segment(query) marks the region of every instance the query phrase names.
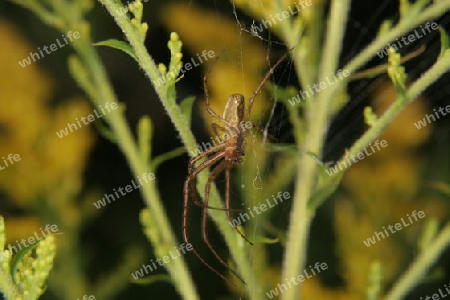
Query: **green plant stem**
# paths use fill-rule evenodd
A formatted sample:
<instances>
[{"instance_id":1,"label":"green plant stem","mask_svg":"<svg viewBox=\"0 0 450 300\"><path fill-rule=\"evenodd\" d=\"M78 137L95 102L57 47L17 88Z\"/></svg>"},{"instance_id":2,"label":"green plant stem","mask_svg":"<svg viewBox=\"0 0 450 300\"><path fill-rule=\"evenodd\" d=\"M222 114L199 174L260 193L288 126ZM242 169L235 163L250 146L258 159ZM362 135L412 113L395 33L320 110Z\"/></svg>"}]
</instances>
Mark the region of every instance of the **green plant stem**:
<instances>
[{"instance_id":1,"label":"green plant stem","mask_svg":"<svg viewBox=\"0 0 450 300\"><path fill-rule=\"evenodd\" d=\"M420 254L406 271L402 277L398 280L397 284L393 286L390 292L386 295L385 300L394 300L401 299L407 295L426 275L431 266L435 263L444 250L450 243L450 222L444 228L429 246Z\"/></svg>"},{"instance_id":2,"label":"green plant stem","mask_svg":"<svg viewBox=\"0 0 450 300\"><path fill-rule=\"evenodd\" d=\"M430 85L446 72L450 69L450 51L447 50L446 54L438 61L421 77L413 83L406 93L404 97L398 96L397 98L386 111L363 135L351 148L347 154L356 155L364 149L370 142L374 141L404 108L413 101ZM345 157L341 159L341 161L345 160Z\"/></svg>"},{"instance_id":3,"label":"green plant stem","mask_svg":"<svg viewBox=\"0 0 450 300\"><path fill-rule=\"evenodd\" d=\"M310 224L315 211L308 211L307 204L313 187L314 177L316 173L316 164L305 155L299 165L297 182L296 187L294 204L291 214L291 224L289 230L284 268L283 279L298 275L305 262L306 245ZM376 51L385 47L387 43L425 21L438 16L450 7L450 3L438 2L427 9L419 16L413 16L403 21L387 34L379 37L344 68L352 73L358 69L373 56ZM318 95L317 104L308 112L309 126L305 144L308 150L320 154L327 121L332 96L337 94L346 82L346 78L334 86L324 90ZM348 5L348 2L332 3L331 14L320 76L321 81L334 72L337 62L336 49L339 49L345 23L340 22L345 20ZM359 152L373 139L381 133L406 104L407 101L398 101L392 107L379 121L378 126L371 128L352 148L350 153ZM434 70L430 73L438 77L428 75L426 80L422 79L417 87L412 86L407 96L408 100L412 96L416 97L422 90L442 74L446 67L440 65L439 70ZM298 299L298 289L290 289L283 294L283 299Z\"/></svg>"},{"instance_id":4,"label":"green plant stem","mask_svg":"<svg viewBox=\"0 0 450 300\"><path fill-rule=\"evenodd\" d=\"M422 23L428 20L434 19L439 17L450 9L450 1L442 1L438 2L435 2L422 12L419 16L413 15L408 15L399 23L387 33L379 36L346 65L342 68L349 71L352 75L353 74L373 57L377 51L386 47L389 42L415 28ZM350 78L350 76L344 78L331 87L326 88L331 90L330 94L337 95Z\"/></svg>"},{"instance_id":5,"label":"green plant stem","mask_svg":"<svg viewBox=\"0 0 450 300\"><path fill-rule=\"evenodd\" d=\"M150 171L146 159L142 157L122 112L117 110L110 113L108 121L116 137L120 148L126 157L132 171L135 176L139 176ZM160 233L162 239L161 243L166 247L172 249L179 246L172 230L158 193L155 181L151 181L147 184L144 184L140 189L153 219ZM99 100L106 102L110 101L117 102L99 58L97 54L88 43L80 47L78 51L84 63L84 65L88 67L94 83L98 90ZM188 271L183 256L179 259L175 260L165 265L174 280L175 286L180 294L186 299L199 299L194 284ZM156 248L154 252L159 252Z\"/></svg>"},{"instance_id":6,"label":"green plant stem","mask_svg":"<svg viewBox=\"0 0 450 300\"><path fill-rule=\"evenodd\" d=\"M108 102L118 103L107 77L106 73L97 54L93 48L89 35L88 25L83 20L69 17L66 11L70 7L69 3L62 1L55 1L54 6L56 15L68 18L62 22L58 19L58 22L52 21L57 18L49 18L50 12L40 8L39 5L31 5L27 2L18 2L32 10L45 21L51 20L50 25L58 25L57 28L64 33L70 30L80 30L82 37L71 44L77 52L82 60L82 65L87 69L87 74L78 74L78 81L86 90L86 84L82 85L86 78L80 78L85 75L89 76L94 88L86 91L91 96L95 105L102 105ZM135 176L138 176L150 171L146 159L142 157L134 140L123 113L120 109L112 111L105 117L116 137L120 148L126 157ZM144 198L162 238L162 242L163 246L172 249L179 246L174 235L159 197L155 181L150 181L149 183L142 186L140 190ZM169 264L165 265L174 280L175 286L181 295L186 299L190 299L194 300L199 298L196 292L193 282L185 264L183 256ZM78 11L73 14L81 18L82 14Z\"/></svg>"},{"instance_id":7,"label":"green plant stem","mask_svg":"<svg viewBox=\"0 0 450 300\"><path fill-rule=\"evenodd\" d=\"M282 278L298 277L306 261L307 243L311 221L314 215L314 211L308 209L308 202L311 196L316 174L317 162L308 155L303 155L298 166L295 196L291 213L287 244ZM319 77L324 78L334 71L338 63L339 51L344 32L348 9L350 0L334 0L331 5L331 17L328 26L327 36L327 41L324 52L324 57ZM328 90L326 88L317 100L317 104L312 106L310 111L307 112L308 131L306 137L306 148L313 153L320 153L323 141L323 137L326 129L329 104L332 100L329 93L324 93ZM285 300L293 300L300 299L298 288L292 288L285 291L281 297ZM302 145L298 145L300 151L302 151Z\"/></svg>"},{"instance_id":8,"label":"green plant stem","mask_svg":"<svg viewBox=\"0 0 450 300\"><path fill-rule=\"evenodd\" d=\"M353 73L366 63L373 56L376 51L383 48L391 41L397 37L407 32L427 20L438 17L450 8L450 3L442 1L431 6L427 9L419 16L408 16L388 33L376 39L351 61L346 65L343 69ZM383 122L379 122L378 126L374 126L359 139L348 153L352 154L356 154L360 151L380 134L390 123L393 119L405 106L396 101L383 117ZM324 92L329 92L329 95L336 95L340 91L350 78L348 77L340 81L332 87L327 88ZM426 87L425 85L422 90Z\"/></svg>"},{"instance_id":9,"label":"green plant stem","mask_svg":"<svg viewBox=\"0 0 450 300\"><path fill-rule=\"evenodd\" d=\"M216 210L209 210L209 214L217 225L224 238L233 257L242 278L246 281L250 299L260 299L261 292L258 284L248 265L247 257L249 256L247 248L240 246L239 236L227 222L227 219L224 213ZM154 62L150 56L141 40L137 35L134 28L131 23L126 14L115 15L115 11L120 9L121 5L112 0L99 0L106 8L122 30L139 60L141 67L152 82L156 82L160 74ZM190 154L196 149L196 142L187 122L175 101L175 94L174 87L168 90L166 85L153 85L161 101L176 129L179 133L182 141ZM223 207L217 190L213 184L210 194L210 205L216 207ZM197 187L204 187L209 176L209 172L201 172L197 178ZM204 199L204 190L199 188L199 193Z\"/></svg>"}]
</instances>

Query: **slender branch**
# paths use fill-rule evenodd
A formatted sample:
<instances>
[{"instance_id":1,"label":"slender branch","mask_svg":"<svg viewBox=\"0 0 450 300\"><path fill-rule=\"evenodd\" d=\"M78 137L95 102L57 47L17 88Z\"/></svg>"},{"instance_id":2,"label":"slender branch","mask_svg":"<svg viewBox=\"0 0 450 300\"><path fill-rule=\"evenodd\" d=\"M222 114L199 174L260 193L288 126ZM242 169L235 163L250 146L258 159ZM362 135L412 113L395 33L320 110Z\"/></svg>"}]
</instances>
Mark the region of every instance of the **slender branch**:
<instances>
[{"instance_id":1,"label":"slender branch","mask_svg":"<svg viewBox=\"0 0 450 300\"><path fill-rule=\"evenodd\" d=\"M258 299L258 284L247 263L248 250L242 246L239 237L227 222L226 216L219 211L213 210L209 210L210 216L217 225L225 240L243 279L247 282L248 294L251 299ZM152 60L140 38L136 35L135 30L126 14L115 14L116 11L120 10L121 6L112 0L99 0L114 18L134 50L140 65L152 82L156 82L160 75L154 61ZM180 135L181 139L190 154L196 149L196 141L184 117L175 101L175 95L174 91L167 91L165 85L153 85L167 113ZM210 205L216 207L223 207L215 185L213 185L210 194ZM198 186L205 187L209 173L209 171L199 173L197 180ZM202 198L204 197L204 189L198 190ZM173 98L168 97L172 92Z\"/></svg>"},{"instance_id":2,"label":"slender branch","mask_svg":"<svg viewBox=\"0 0 450 300\"><path fill-rule=\"evenodd\" d=\"M317 162L307 155L303 155L298 165L297 178L294 201L290 217L290 222L288 236L288 240L285 257L282 278L287 278L296 277L301 274L301 270L305 263L306 257L307 242L309 234L310 223L314 215L313 211L308 210L308 202L312 193L313 185L315 181ZM327 41L324 53L324 57L320 73L320 78L324 78L336 69L347 18L349 5L350 0L334 0L331 5L331 15L326 35ZM324 90L317 100L317 105L313 105L308 113L308 132L306 138L306 148L313 153L320 153L323 141L324 132L326 128L329 104L332 100L331 93ZM292 288L283 293L282 299L289 300L300 299L298 288ZM300 152L302 146L298 144Z\"/></svg>"},{"instance_id":3,"label":"slender branch","mask_svg":"<svg viewBox=\"0 0 450 300\"><path fill-rule=\"evenodd\" d=\"M356 155L360 152L370 143L375 140L394 119L409 103L413 101L430 85L450 69L450 51L447 50L447 53L438 61L420 78L413 83L406 93L404 98L397 97L397 98L386 111L364 134L351 148L348 153L351 154ZM345 160L345 157L341 159L341 161Z\"/></svg>"},{"instance_id":4,"label":"slender branch","mask_svg":"<svg viewBox=\"0 0 450 300\"><path fill-rule=\"evenodd\" d=\"M136 177L150 171L146 161L141 155L123 114L124 113L113 111L109 115L108 121L114 134L117 138L118 144L128 161L131 169ZM148 183L139 188L155 222L160 233L161 240L160 244L172 249L180 244L176 240L158 193L155 180ZM88 67L95 85L98 89L99 99L106 102L118 102L107 79L105 71L101 65L100 60L97 54L92 48L89 43L79 48L79 53L84 63L84 65ZM170 264L165 265L175 282L175 286L185 299L198 299L194 284L188 271L183 256L179 259L175 260ZM161 252L155 249L156 253Z\"/></svg>"},{"instance_id":5,"label":"slender branch","mask_svg":"<svg viewBox=\"0 0 450 300\"><path fill-rule=\"evenodd\" d=\"M431 266L433 265L445 249L450 243L450 222L444 228L429 246L419 255L389 292L384 299L387 300L394 300L401 299L409 293L426 275Z\"/></svg>"},{"instance_id":6,"label":"slender branch","mask_svg":"<svg viewBox=\"0 0 450 300\"><path fill-rule=\"evenodd\" d=\"M378 37L347 64L342 68L347 70L352 74L365 64L374 56L377 51L386 47L388 43L408 32L424 22L429 20L438 18L450 9L450 1L442 1L438 2L435 2L422 12L419 16L415 15L406 15L403 20L388 32ZM339 81L335 84L326 90L330 90L330 94L337 95L351 78L350 76Z\"/></svg>"},{"instance_id":7,"label":"slender branch","mask_svg":"<svg viewBox=\"0 0 450 300\"><path fill-rule=\"evenodd\" d=\"M73 74L81 85L86 88L84 75L88 77L91 81L95 91L94 96L91 89L86 90L87 94L91 94L94 105L98 106L109 102L118 103L100 59L93 47L90 38L89 25L82 19L83 13L79 10L66 13L77 6L72 7L70 2L58 0L53 3L54 13L53 19L52 12L43 9L38 2L32 5L28 2L20 1L19 3L33 11L46 22L56 27L62 32L76 30L80 32L80 39L74 40L71 44L81 58L82 63L74 64L78 67ZM110 125L120 148L126 157L135 176L151 171L146 160L140 153L124 115L121 110L112 110L105 118ZM174 235L158 194L155 180L142 186L140 190L148 206L161 237L160 244L172 249L178 246ZM184 298L194 300L199 298L196 292L190 275L184 261L184 257L176 260L169 264L165 265L175 282L175 286ZM153 77L157 77L157 70L151 70ZM79 62L75 57L72 61L71 67L75 67L73 63ZM84 71L83 75L76 71ZM55 18L60 22L53 22ZM116 8L121 8L117 3ZM160 252L156 248L154 252Z\"/></svg>"}]
</instances>

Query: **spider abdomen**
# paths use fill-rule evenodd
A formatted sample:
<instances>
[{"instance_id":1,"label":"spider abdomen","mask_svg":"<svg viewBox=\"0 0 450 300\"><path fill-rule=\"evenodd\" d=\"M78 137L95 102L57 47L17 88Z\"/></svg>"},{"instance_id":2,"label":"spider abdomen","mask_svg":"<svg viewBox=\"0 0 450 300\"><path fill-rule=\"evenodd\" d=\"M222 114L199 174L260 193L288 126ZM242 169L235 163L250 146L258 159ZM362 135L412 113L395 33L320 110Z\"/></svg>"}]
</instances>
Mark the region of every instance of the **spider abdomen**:
<instances>
[{"instance_id":1,"label":"spider abdomen","mask_svg":"<svg viewBox=\"0 0 450 300\"><path fill-rule=\"evenodd\" d=\"M224 149L225 155L225 160L230 161L233 163L238 163L242 162L243 159L242 158L245 154L243 150L238 147L234 146L229 146Z\"/></svg>"}]
</instances>

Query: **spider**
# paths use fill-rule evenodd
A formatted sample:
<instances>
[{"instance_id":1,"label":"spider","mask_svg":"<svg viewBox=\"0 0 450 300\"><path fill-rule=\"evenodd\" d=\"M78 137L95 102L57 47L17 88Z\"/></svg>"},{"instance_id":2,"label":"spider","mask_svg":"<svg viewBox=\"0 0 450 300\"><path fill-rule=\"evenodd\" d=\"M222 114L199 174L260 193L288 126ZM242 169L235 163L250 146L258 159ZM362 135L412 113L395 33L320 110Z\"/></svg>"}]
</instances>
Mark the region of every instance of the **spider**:
<instances>
[{"instance_id":1,"label":"spider","mask_svg":"<svg viewBox=\"0 0 450 300\"><path fill-rule=\"evenodd\" d=\"M235 93L229 97L225 106L222 117L220 116L210 108L209 95L207 86L208 78L215 64L216 64L222 53L218 56L204 76L203 81L207 112L221 124L212 123L212 127L215 134L219 137L218 130L226 134L229 138L217 145L190 159L188 166L188 175L184 185L183 233L184 240L188 245L189 241L187 230L187 224L189 197L189 193L195 204L203 208L202 221L202 238L210 250L221 264L238 278L241 282L245 284L245 282L236 272L229 268L222 258L218 254L208 239L207 231L208 209L224 210L229 220L232 221L230 212L236 209L230 209L230 199L229 195L230 185L230 170L234 165L242 162L245 154L246 138L246 133L241 124L249 122L252 105L254 100L262 88L264 84L273 73L275 69L285 58L289 52L282 56L272 68L267 73L257 88L250 97L247 110L245 110L245 101L243 95ZM210 188L215 179L222 171L225 171L225 208L217 208L208 206ZM204 203L199 202L196 197L195 186L195 179L198 174L213 165L215 165L208 178L205 188L205 192ZM224 276L205 261L195 249L192 250L202 263L228 283L230 283ZM236 226L234 227L238 234L243 238L251 245L253 245ZM205 157L205 160L195 167L195 164ZM261 130L258 126L254 126L256 129Z\"/></svg>"}]
</instances>

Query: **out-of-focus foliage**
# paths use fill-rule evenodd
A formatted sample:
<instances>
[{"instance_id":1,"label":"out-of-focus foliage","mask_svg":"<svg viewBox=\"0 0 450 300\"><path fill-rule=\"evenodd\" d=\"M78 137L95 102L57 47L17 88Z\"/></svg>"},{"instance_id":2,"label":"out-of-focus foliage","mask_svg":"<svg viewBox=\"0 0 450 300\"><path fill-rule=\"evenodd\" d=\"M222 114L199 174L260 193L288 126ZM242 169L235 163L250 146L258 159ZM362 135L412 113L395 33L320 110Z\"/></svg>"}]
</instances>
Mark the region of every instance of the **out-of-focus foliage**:
<instances>
[{"instance_id":1,"label":"out-of-focus foliage","mask_svg":"<svg viewBox=\"0 0 450 300\"><path fill-rule=\"evenodd\" d=\"M345 195L341 195L336 199L335 216L335 230L337 237L337 252L340 262L340 273L345 281L347 295L359 299L365 297L369 283L369 269L372 262L380 262L382 269L382 292L386 292L386 287L397 279L407 265L419 251L417 243L426 224L434 218L444 220L448 215L449 205L441 199L419 197L419 191L426 187L423 177L423 158L418 150L428 139L432 130L432 124L418 130L413 124L429 112L424 98L420 98L406 107L402 112L388 127L378 140L386 140L388 146L350 167L345 174L342 185ZM377 88L372 96L376 112L378 116L395 100L395 87L390 83L384 83ZM414 222L406 228L402 223L402 217L406 224L410 223L407 215L415 211L424 211L425 217ZM385 234L383 227L388 231L389 235L368 247L363 243L377 232ZM392 233L386 228L400 222L403 228L397 232Z\"/></svg>"},{"instance_id":2,"label":"out-of-focus foliage","mask_svg":"<svg viewBox=\"0 0 450 300\"><path fill-rule=\"evenodd\" d=\"M16 207L20 208L27 213L17 217L7 218L5 222L8 229L8 241L30 237L42 224L56 224L63 234L56 239L58 246L58 254L55 260L55 266L48 279L50 290L62 299L74 299L96 289L89 282L82 264L83 252L80 248L79 236L84 225L99 212L91 203L101 198L97 191L87 191L80 197L83 186L82 177L85 170L87 158L94 142L94 135L90 126L83 126L59 139L56 133L65 128L68 123L76 123L76 119L91 114L92 109L87 100L80 98L65 100L55 105L50 102L55 91L49 75L39 68L39 62L35 62L23 68L17 63L37 49L25 41L16 28L1 20L0 25L0 34L4 51L0 51L0 90L2 100L0 102L0 139L2 146L0 150L0 157L6 157L11 153L20 155L21 159L0 172L0 189ZM135 268L137 261L143 256L131 247L119 269L98 283L106 297L127 285L129 272ZM101 296L101 292L96 292L96 296Z\"/></svg>"}]
</instances>

